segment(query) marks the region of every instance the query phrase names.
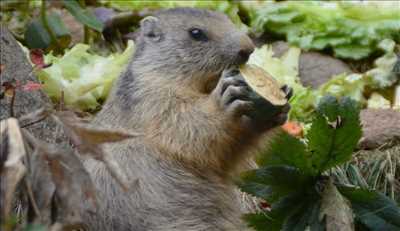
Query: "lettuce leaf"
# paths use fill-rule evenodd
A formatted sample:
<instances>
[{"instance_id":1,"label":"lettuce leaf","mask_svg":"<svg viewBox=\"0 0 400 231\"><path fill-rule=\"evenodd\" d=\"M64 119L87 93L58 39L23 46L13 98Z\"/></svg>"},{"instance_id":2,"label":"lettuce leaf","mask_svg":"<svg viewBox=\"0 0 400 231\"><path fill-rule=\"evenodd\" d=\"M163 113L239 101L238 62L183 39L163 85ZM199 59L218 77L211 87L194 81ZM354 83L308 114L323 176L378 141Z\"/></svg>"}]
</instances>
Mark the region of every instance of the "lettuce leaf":
<instances>
[{"instance_id":1,"label":"lettuce leaf","mask_svg":"<svg viewBox=\"0 0 400 231\"><path fill-rule=\"evenodd\" d=\"M383 109L387 109L391 108L391 102L378 93L374 92L374 94L373 92L367 102L367 106L368 108Z\"/></svg>"},{"instance_id":2,"label":"lettuce leaf","mask_svg":"<svg viewBox=\"0 0 400 231\"><path fill-rule=\"evenodd\" d=\"M380 98L375 95L373 99L365 99L364 94L366 89L383 89L392 86L395 82L399 80L399 75L395 73L394 68L398 58L394 51L395 44L392 40L386 39L377 44L379 48L386 53L374 61L375 67L367 72L359 74L341 75L335 76L329 81L322 85L318 90L318 94L319 98L324 95L329 94L339 97L347 96L363 104L368 103L368 107L381 108L387 108L388 101Z\"/></svg>"},{"instance_id":3,"label":"lettuce leaf","mask_svg":"<svg viewBox=\"0 0 400 231\"><path fill-rule=\"evenodd\" d=\"M306 50L313 49L320 50L329 48L332 49L336 57L354 59L361 59L367 57L371 54L379 49L378 45L381 40L390 39L400 43L400 5L396 2L389 3L377 2L354 3L350 2L288 1L284 2L266 4L260 9L252 14L252 26L256 32L262 32L266 31L286 36L287 41Z\"/></svg>"},{"instance_id":4,"label":"lettuce leaf","mask_svg":"<svg viewBox=\"0 0 400 231\"><path fill-rule=\"evenodd\" d=\"M76 44L71 50L67 51L63 57L57 57L51 54L45 55L45 63L53 63L50 67L37 71L38 79L44 84L43 90L55 101L59 101L63 91L65 104L83 110L95 110L100 104L108 95L114 79L116 79L127 63L133 52L134 44L130 41L125 51L121 54L113 54L107 57L92 54L88 52L89 46L85 44Z\"/></svg>"},{"instance_id":5,"label":"lettuce leaf","mask_svg":"<svg viewBox=\"0 0 400 231\"><path fill-rule=\"evenodd\" d=\"M374 63L375 67L365 73L369 81L369 86L372 88L384 88L393 85L396 81L400 79L398 73L395 73L394 68L399 59L397 55L396 55L394 51L395 45L394 41L386 39L379 43L379 48L387 52L382 56L380 58L376 59Z\"/></svg>"},{"instance_id":6,"label":"lettuce leaf","mask_svg":"<svg viewBox=\"0 0 400 231\"><path fill-rule=\"evenodd\" d=\"M366 79L364 75L360 74L352 74L348 75L342 74L332 78L332 79L321 86L318 90L318 96L321 97L328 94L338 97L342 97L347 96L354 100L355 100L364 104L366 99L364 98L363 93L365 89L366 83Z\"/></svg>"}]
</instances>

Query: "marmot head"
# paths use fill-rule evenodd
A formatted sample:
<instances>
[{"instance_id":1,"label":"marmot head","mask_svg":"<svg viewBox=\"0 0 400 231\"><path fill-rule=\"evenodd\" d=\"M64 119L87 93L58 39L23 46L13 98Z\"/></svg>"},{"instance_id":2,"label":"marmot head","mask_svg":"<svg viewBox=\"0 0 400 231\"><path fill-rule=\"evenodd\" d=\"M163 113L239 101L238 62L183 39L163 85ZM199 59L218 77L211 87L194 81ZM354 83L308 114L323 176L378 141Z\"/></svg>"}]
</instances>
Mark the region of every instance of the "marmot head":
<instances>
[{"instance_id":1,"label":"marmot head","mask_svg":"<svg viewBox=\"0 0 400 231\"><path fill-rule=\"evenodd\" d=\"M201 9L187 8L176 8L160 11L153 16L146 17L141 22L140 34L137 41L137 46L134 59L139 59L142 65L151 67L153 71L158 71L165 76L165 78L177 77L191 84L196 83L201 83L200 90L208 90L210 83L216 83L223 69L247 62L249 55L254 51L254 45L249 37L235 26L228 17L221 13Z\"/></svg>"}]
</instances>

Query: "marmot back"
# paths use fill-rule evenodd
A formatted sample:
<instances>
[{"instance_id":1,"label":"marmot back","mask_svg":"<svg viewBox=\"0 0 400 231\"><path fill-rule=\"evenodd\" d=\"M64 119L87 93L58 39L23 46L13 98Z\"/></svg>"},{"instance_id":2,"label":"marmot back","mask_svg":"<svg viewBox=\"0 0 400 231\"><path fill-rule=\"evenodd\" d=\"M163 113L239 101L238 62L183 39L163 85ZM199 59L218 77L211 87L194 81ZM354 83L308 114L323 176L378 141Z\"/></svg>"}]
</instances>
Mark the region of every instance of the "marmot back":
<instances>
[{"instance_id":1,"label":"marmot back","mask_svg":"<svg viewBox=\"0 0 400 231\"><path fill-rule=\"evenodd\" d=\"M114 144L104 145L107 152L121 167L123 172L137 183L129 192L123 192L100 162L89 160L85 164L97 187L101 205L96 215L86 214L90 230L197 230L241 230L246 228L241 221L240 205L231 179L248 158L248 151L266 131L282 123L286 118L287 108L272 118L253 118L248 114L255 109L248 96L250 89L237 72L227 70L246 62L255 46L244 32L238 30L232 22L224 15L213 11L185 8L163 10L142 20L139 37L136 42L135 53L125 72L121 75L103 109L97 116L94 123L113 128L122 128L145 134L141 137Z\"/></svg>"}]
</instances>

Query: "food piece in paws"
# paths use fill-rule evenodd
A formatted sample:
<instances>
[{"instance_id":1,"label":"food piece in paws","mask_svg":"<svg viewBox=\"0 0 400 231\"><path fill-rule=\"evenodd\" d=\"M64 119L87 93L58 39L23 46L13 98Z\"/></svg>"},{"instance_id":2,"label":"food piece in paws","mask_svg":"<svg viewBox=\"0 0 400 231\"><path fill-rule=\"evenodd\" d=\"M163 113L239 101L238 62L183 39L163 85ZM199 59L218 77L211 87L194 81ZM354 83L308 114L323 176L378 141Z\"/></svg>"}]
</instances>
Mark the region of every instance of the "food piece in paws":
<instances>
[{"instance_id":1,"label":"food piece in paws","mask_svg":"<svg viewBox=\"0 0 400 231\"><path fill-rule=\"evenodd\" d=\"M240 72L249 86L258 94L275 106L282 106L287 103L286 94L281 90L282 86L268 73L261 68L254 65L244 65L239 68Z\"/></svg>"}]
</instances>

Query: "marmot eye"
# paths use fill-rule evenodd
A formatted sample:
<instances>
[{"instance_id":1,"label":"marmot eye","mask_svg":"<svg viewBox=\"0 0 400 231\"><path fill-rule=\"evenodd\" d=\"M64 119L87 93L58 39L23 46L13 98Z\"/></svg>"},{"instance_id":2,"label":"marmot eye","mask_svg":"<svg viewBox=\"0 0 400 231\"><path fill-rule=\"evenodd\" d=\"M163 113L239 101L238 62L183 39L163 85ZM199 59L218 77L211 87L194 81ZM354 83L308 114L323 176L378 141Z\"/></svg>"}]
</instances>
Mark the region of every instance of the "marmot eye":
<instances>
[{"instance_id":1,"label":"marmot eye","mask_svg":"<svg viewBox=\"0 0 400 231\"><path fill-rule=\"evenodd\" d=\"M194 40L201 41L207 41L208 39L206 35L202 30L197 28L194 28L189 30L190 35Z\"/></svg>"}]
</instances>

